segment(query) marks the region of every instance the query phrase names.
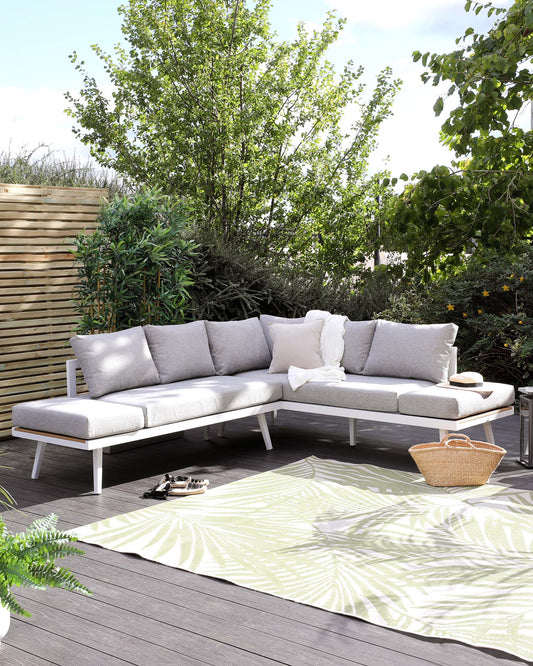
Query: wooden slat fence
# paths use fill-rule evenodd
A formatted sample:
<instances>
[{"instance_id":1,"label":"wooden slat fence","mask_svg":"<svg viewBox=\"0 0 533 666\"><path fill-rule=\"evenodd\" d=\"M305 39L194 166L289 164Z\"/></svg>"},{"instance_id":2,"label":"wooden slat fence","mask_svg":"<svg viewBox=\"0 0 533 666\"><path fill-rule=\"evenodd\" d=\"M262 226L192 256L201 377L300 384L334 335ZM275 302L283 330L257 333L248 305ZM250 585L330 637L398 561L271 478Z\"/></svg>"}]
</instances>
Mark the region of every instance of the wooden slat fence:
<instances>
[{"instance_id":1,"label":"wooden slat fence","mask_svg":"<svg viewBox=\"0 0 533 666\"><path fill-rule=\"evenodd\" d=\"M71 239L82 231L93 232L103 198L109 196L106 189L72 188L0 184L0 438L10 436L11 411L14 404L29 400L66 394L65 359L72 357L68 342L78 318L71 301L77 274L69 249L74 248Z\"/></svg>"}]
</instances>

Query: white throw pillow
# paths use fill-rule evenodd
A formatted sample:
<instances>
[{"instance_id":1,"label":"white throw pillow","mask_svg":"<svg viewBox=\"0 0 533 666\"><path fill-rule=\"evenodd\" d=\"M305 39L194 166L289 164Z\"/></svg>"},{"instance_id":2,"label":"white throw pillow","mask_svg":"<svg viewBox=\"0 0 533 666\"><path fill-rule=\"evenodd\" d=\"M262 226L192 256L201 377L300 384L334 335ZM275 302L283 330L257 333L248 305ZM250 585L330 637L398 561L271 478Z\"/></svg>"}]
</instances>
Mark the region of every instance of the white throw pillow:
<instances>
[{"instance_id":1,"label":"white throw pillow","mask_svg":"<svg viewBox=\"0 0 533 666\"><path fill-rule=\"evenodd\" d=\"M270 324L295 324L304 323L306 317L292 318L288 318L274 315L260 314L260 320L265 336L269 349L270 353L272 353L273 344L272 339L270 333Z\"/></svg>"},{"instance_id":2,"label":"white throw pillow","mask_svg":"<svg viewBox=\"0 0 533 666\"><path fill-rule=\"evenodd\" d=\"M272 361L268 372L273 373L287 372L291 365L300 368L307 369L323 367L320 342L323 323L321 319L299 324L270 324L270 332L273 342Z\"/></svg>"},{"instance_id":3,"label":"white throw pillow","mask_svg":"<svg viewBox=\"0 0 533 666\"><path fill-rule=\"evenodd\" d=\"M438 383L447 380L452 347L459 327L452 323L424 325L398 323L385 320L378 320L369 354L362 375L384 376L419 379Z\"/></svg>"}]
</instances>

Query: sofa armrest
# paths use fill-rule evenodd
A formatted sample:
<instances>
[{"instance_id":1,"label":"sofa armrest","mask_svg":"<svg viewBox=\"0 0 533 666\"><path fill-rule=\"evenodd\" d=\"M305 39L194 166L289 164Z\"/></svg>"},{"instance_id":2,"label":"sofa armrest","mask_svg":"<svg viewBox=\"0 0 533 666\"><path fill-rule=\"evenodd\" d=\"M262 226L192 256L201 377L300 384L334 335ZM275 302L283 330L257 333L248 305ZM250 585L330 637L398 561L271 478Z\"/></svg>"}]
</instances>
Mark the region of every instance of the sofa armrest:
<instances>
[{"instance_id":1,"label":"sofa armrest","mask_svg":"<svg viewBox=\"0 0 533 666\"><path fill-rule=\"evenodd\" d=\"M457 373L457 361L458 351L457 347L453 346L451 350L450 360L449 364L448 373L448 377L450 377L455 374Z\"/></svg>"},{"instance_id":2,"label":"sofa armrest","mask_svg":"<svg viewBox=\"0 0 533 666\"><path fill-rule=\"evenodd\" d=\"M81 367L79 361L75 358L76 359L67 360L66 363L67 389L67 397L75 397L77 394L77 382L76 371Z\"/></svg>"}]
</instances>

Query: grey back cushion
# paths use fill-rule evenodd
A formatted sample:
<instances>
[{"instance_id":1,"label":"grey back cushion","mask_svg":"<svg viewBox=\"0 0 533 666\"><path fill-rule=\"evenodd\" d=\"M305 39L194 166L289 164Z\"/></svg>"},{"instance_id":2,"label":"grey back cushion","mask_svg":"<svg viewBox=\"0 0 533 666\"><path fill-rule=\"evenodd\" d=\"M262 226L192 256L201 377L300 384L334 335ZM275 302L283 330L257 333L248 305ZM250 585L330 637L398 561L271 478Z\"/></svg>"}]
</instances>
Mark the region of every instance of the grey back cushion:
<instances>
[{"instance_id":1,"label":"grey back cushion","mask_svg":"<svg viewBox=\"0 0 533 666\"><path fill-rule=\"evenodd\" d=\"M77 335L70 339L70 343L79 362L91 397L94 398L117 391L160 383L159 374L152 358L142 326L125 330L113 333L89 335Z\"/></svg>"},{"instance_id":2,"label":"grey back cushion","mask_svg":"<svg viewBox=\"0 0 533 666\"><path fill-rule=\"evenodd\" d=\"M341 363L346 372L353 374L361 374L364 369L372 343L376 326L376 320L368 320L366 321L349 321L345 322L344 346L344 352Z\"/></svg>"},{"instance_id":3,"label":"grey back cushion","mask_svg":"<svg viewBox=\"0 0 533 666\"><path fill-rule=\"evenodd\" d=\"M424 325L404 324L382 320L378 320L369 355L362 374L369 375L420 379L438 383L447 380L452 347L459 327L452 323Z\"/></svg>"},{"instance_id":4,"label":"grey back cushion","mask_svg":"<svg viewBox=\"0 0 533 666\"><path fill-rule=\"evenodd\" d=\"M294 318L287 318L273 315L261 314L260 319L268 346L270 353L272 353L273 347L273 342L270 330L270 324L299 324L304 323L306 317Z\"/></svg>"},{"instance_id":5,"label":"grey back cushion","mask_svg":"<svg viewBox=\"0 0 533 666\"><path fill-rule=\"evenodd\" d=\"M255 317L246 320L222 322L205 322L211 353L215 369L217 375L225 375L268 367L271 359L268 347L259 318Z\"/></svg>"},{"instance_id":6,"label":"grey back cushion","mask_svg":"<svg viewBox=\"0 0 533 666\"><path fill-rule=\"evenodd\" d=\"M215 370L210 352L206 328L204 321L196 321L184 324L158 326L154 325L145 325L144 329L152 357L159 373L161 383L164 384L188 379L215 375Z\"/></svg>"}]
</instances>

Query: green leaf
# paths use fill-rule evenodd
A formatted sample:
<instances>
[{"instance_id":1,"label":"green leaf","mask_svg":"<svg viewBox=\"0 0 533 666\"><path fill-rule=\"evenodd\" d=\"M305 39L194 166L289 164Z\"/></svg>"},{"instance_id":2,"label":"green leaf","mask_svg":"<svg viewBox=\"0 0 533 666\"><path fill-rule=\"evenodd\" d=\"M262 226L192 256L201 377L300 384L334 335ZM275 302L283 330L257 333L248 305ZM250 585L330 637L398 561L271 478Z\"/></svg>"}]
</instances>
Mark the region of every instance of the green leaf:
<instances>
[{"instance_id":1,"label":"green leaf","mask_svg":"<svg viewBox=\"0 0 533 666\"><path fill-rule=\"evenodd\" d=\"M439 97L435 103L433 107L436 116L440 115L443 109L444 102L442 97Z\"/></svg>"}]
</instances>

